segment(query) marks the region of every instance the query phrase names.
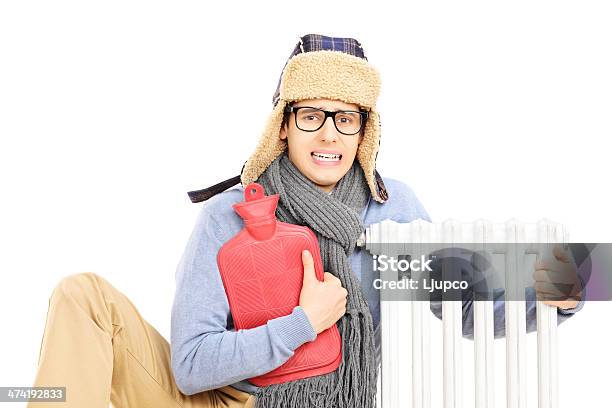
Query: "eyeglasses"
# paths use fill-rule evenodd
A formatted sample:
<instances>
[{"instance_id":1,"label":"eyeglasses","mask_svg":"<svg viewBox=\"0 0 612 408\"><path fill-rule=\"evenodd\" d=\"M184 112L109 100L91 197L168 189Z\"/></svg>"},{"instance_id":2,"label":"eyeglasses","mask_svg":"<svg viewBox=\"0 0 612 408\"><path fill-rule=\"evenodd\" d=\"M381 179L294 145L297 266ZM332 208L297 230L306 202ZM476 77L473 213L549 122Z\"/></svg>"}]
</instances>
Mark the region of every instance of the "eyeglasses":
<instances>
[{"instance_id":1,"label":"eyeglasses","mask_svg":"<svg viewBox=\"0 0 612 408\"><path fill-rule=\"evenodd\" d=\"M333 111L327 111L313 107L305 106L293 107L295 106L287 106L284 111L287 113L295 113L295 123L297 128L303 131L309 132L313 132L322 128L328 117L332 118L334 125L338 132L344 135L354 135L360 132L368 117L368 112L364 111L349 111L345 110Z\"/></svg>"}]
</instances>

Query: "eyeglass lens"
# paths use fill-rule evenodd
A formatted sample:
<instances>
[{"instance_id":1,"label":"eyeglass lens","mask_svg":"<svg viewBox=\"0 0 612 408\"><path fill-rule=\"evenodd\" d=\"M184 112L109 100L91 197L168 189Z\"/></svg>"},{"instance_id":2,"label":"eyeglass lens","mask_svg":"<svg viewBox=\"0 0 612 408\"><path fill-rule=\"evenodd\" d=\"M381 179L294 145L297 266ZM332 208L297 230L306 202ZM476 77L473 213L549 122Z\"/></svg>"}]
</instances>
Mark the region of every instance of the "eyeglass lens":
<instances>
[{"instance_id":1,"label":"eyeglass lens","mask_svg":"<svg viewBox=\"0 0 612 408\"><path fill-rule=\"evenodd\" d=\"M298 128L305 131L316 131L322 127L326 118L325 111L319 109L307 107L301 107L295 112L296 116L296 123ZM340 133L350 135L358 133L360 131L362 124L362 117L359 112L349 111L339 111L334 113L336 117L333 117L336 128Z\"/></svg>"}]
</instances>

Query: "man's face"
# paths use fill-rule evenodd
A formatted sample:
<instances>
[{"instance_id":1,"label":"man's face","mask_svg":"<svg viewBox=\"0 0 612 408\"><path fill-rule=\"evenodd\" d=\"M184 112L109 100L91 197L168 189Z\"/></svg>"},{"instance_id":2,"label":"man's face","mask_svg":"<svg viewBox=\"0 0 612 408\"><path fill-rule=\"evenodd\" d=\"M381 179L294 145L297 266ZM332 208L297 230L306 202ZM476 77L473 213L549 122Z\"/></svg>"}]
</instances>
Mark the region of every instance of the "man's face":
<instances>
[{"instance_id":1,"label":"man's face","mask_svg":"<svg viewBox=\"0 0 612 408\"><path fill-rule=\"evenodd\" d=\"M288 139L288 156L291 161L300 171L304 175L325 192L330 192L336 184L350 169L356 156L357 149L363 138L362 131L354 135L345 135L339 132L334 125L333 119L328 117L321 129L310 133L296 128L295 113L291 113L287 124L283 125L279 134L280 139ZM323 99L311 99L292 103L293 107L307 106L330 111L346 110L351 111L358 111L360 106L335 100ZM319 157L316 153L335 154L341 157L330 160Z\"/></svg>"}]
</instances>

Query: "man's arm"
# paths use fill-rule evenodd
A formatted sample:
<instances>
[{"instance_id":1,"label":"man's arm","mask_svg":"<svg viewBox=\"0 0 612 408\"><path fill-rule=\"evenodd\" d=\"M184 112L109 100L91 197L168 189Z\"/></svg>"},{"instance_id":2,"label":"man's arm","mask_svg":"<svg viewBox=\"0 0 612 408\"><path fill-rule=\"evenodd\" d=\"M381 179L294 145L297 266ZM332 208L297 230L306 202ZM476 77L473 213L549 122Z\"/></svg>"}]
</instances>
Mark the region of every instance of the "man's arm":
<instances>
[{"instance_id":1,"label":"man's arm","mask_svg":"<svg viewBox=\"0 0 612 408\"><path fill-rule=\"evenodd\" d=\"M497 338L505 337L505 301L504 296L505 292L503 288L493 289L492 295L494 312L494 337ZM474 333L474 310L473 290L471 285L462 293L463 327L463 336L469 339L473 339ZM536 293L534 287L528 287L526 290L526 327L527 333L532 332L537 330L537 320ZM557 308L557 322L560 324L582 309L585 301L584 291L582 299L575 308L569 309L565 309ZM442 319L442 302L438 299L430 301L430 310L440 319ZM471 283L471 277L463 275L463 279ZM432 264L435 275L435 270L439 264ZM462 275L465 271L466 270L462 270Z\"/></svg>"},{"instance_id":2,"label":"man's arm","mask_svg":"<svg viewBox=\"0 0 612 408\"><path fill-rule=\"evenodd\" d=\"M398 222L407 223L419 218L431 222L431 218L426 210L414 193L406 184L392 179L385 179L385 183L392 192L393 203L388 218ZM494 332L496 338L505 337L505 313L504 288L493 290L494 310ZM463 336L473 340L473 295L471 287L464 291L462 298L463 320ZM526 315L527 333L537 330L536 298L534 288L528 288L526 292ZM558 308L558 324L564 322L583 307L586 296L583 291L582 299L575 308L563 310ZM570 245L574 258L579 266L588 255L588 249ZM435 298L430 301L430 309L435 316L442 320L442 302ZM586 281L581 276L582 288L585 288ZM431 267L440 268L440 264L433 263ZM442 277L438 268L438 280ZM472 281L471 277L465 277L468 282Z\"/></svg>"},{"instance_id":3,"label":"man's arm","mask_svg":"<svg viewBox=\"0 0 612 408\"><path fill-rule=\"evenodd\" d=\"M266 325L251 329L235 331L227 329L230 316L229 306L216 261L219 248L227 238L221 225L204 206L176 272L176 290L172 313L171 336L172 367L177 385L184 394L189 395L227 385L272 371L288 360L299 346L316 338L314 329L300 306L295 307L290 315L272 319Z\"/></svg>"}]
</instances>

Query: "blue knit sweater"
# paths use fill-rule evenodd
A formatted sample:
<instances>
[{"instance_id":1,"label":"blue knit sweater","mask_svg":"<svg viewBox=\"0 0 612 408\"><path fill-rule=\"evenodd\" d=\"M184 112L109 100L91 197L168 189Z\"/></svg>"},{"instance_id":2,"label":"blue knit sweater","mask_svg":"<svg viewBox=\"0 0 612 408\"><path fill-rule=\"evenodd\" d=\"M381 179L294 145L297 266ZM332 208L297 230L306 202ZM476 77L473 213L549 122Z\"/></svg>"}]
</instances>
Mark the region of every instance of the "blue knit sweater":
<instances>
[{"instance_id":1,"label":"blue knit sweater","mask_svg":"<svg viewBox=\"0 0 612 408\"><path fill-rule=\"evenodd\" d=\"M316 334L306 315L300 306L295 307L290 315L270 320L266 325L247 330L234 330L228 302L216 262L216 258L219 248L243 228L243 220L233 211L232 204L243 201L243 188L238 186L210 198L203 206L176 271L176 292L172 311L171 334L171 356L173 373L178 387L184 394L189 395L229 385L249 393L254 393L258 388L245 380L273 370L288 360L299 346L316 338ZM411 189L400 181L384 178L389 195L388 202L381 204L371 199L361 215L365 226L388 219L405 223L420 218L430 221L429 216ZM376 332L377 359L380 360L380 316L379 293L370 283L364 286ZM505 331L503 288L494 292L494 328L496 337L504 337ZM526 319L528 332L536 330L536 307L534 290L527 290ZM463 304L463 335L469 338L473 338L473 310L471 299ZM361 280L362 257L371 257L368 251L357 248L350 257L353 272ZM583 306L582 301L574 310L558 310L558 320L560 324ZM441 307L432 305L431 311L441 319Z\"/></svg>"}]
</instances>

